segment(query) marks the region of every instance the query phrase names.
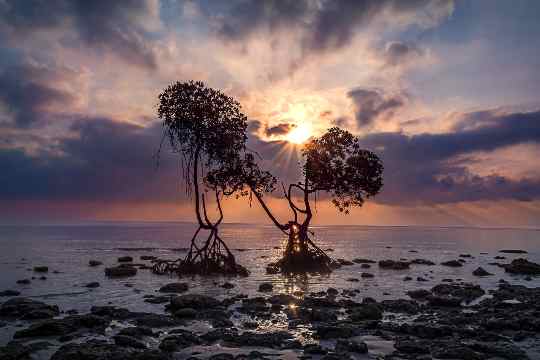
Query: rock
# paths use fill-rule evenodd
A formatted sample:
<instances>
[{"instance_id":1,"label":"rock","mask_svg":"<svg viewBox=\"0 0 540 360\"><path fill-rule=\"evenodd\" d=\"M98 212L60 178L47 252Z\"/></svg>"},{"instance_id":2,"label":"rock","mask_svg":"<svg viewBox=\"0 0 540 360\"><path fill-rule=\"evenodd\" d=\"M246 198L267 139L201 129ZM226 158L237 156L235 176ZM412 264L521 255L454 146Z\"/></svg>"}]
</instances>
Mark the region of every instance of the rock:
<instances>
[{"instance_id":1,"label":"rock","mask_svg":"<svg viewBox=\"0 0 540 360\"><path fill-rule=\"evenodd\" d=\"M405 261L384 260L380 260L378 264L381 268L385 269L402 270L407 269L410 267L410 263Z\"/></svg>"},{"instance_id":2,"label":"rock","mask_svg":"<svg viewBox=\"0 0 540 360\"><path fill-rule=\"evenodd\" d=\"M427 290L423 289L415 289L417 290L413 290L407 291L407 295L414 299L424 299L431 295L431 292Z\"/></svg>"},{"instance_id":3,"label":"rock","mask_svg":"<svg viewBox=\"0 0 540 360\"><path fill-rule=\"evenodd\" d=\"M306 344L303 349L304 353L304 354L317 355L324 355L328 353L328 351L317 344Z\"/></svg>"},{"instance_id":4,"label":"rock","mask_svg":"<svg viewBox=\"0 0 540 360\"><path fill-rule=\"evenodd\" d=\"M362 263L364 264L360 264L360 266L362 269L366 269L371 268L371 265L367 263Z\"/></svg>"},{"instance_id":5,"label":"rock","mask_svg":"<svg viewBox=\"0 0 540 360\"><path fill-rule=\"evenodd\" d=\"M494 259L498 260L502 260L507 258L504 256L495 256Z\"/></svg>"},{"instance_id":6,"label":"rock","mask_svg":"<svg viewBox=\"0 0 540 360\"><path fill-rule=\"evenodd\" d=\"M340 292L336 289L331 287L327 289L326 293L330 296L337 296L339 293Z\"/></svg>"},{"instance_id":7,"label":"rock","mask_svg":"<svg viewBox=\"0 0 540 360\"><path fill-rule=\"evenodd\" d=\"M514 260L509 264L503 265L506 272L517 274L532 275L540 275L540 265L529 261L523 258L519 258Z\"/></svg>"},{"instance_id":8,"label":"rock","mask_svg":"<svg viewBox=\"0 0 540 360\"><path fill-rule=\"evenodd\" d=\"M12 341L4 346L0 346L0 359L5 360L28 360L32 359L31 355L32 351L31 344L27 345L17 342Z\"/></svg>"},{"instance_id":9,"label":"rock","mask_svg":"<svg viewBox=\"0 0 540 360\"><path fill-rule=\"evenodd\" d=\"M122 256L117 259L118 262L132 262L133 260L134 259L130 256Z\"/></svg>"},{"instance_id":10,"label":"rock","mask_svg":"<svg viewBox=\"0 0 540 360\"><path fill-rule=\"evenodd\" d=\"M49 270L47 266L35 266L33 269L34 272L48 272L48 270Z\"/></svg>"},{"instance_id":11,"label":"rock","mask_svg":"<svg viewBox=\"0 0 540 360\"><path fill-rule=\"evenodd\" d=\"M348 278L347 281L352 282L359 282L359 279L357 278Z\"/></svg>"},{"instance_id":12,"label":"rock","mask_svg":"<svg viewBox=\"0 0 540 360\"><path fill-rule=\"evenodd\" d=\"M220 286L223 288L226 289L231 289L235 287L235 285L229 282L226 282Z\"/></svg>"},{"instance_id":13,"label":"rock","mask_svg":"<svg viewBox=\"0 0 540 360\"><path fill-rule=\"evenodd\" d=\"M338 339L336 344L335 347L335 351L339 353L345 353L350 352L364 354L368 352L368 348L366 343L362 341L355 341L340 339Z\"/></svg>"},{"instance_id":14,"label":"rock","mask_svg":"<svg viewBox=\"0 0 540 360\"><path fill-rule=\"evenodd\" d=\"M235 358L235 356L229 353L221 353L213 355L212 355L207 359L212 360L234 360Z\"/></svg>"},{"instance_id":15,"label":"rock","mask_svg":"<svg viewBox=\"0 0 540 360\"><path fill-rule=\"evenodd\" d=\"M153 260L156 260L157 258L156 256L146 255L141 255L140 258L140 260L146 261L151 260L149 261Z\"/></svg>"},{"instance_id":16,"label":"rock","mask_svg":"<svg viewBox=\"0 0 540 360\"><path fill-rule=\"evenodd\" d=\"M381 305L385 311L396 313L417 314L419 311L419 306L417 302L412 300L404 299L395 299L391 300L382 300Z\"/></svg>"},{"instance_id":17,"label":"rock","mask_svg":"<svg viewBox=\"0 0 540 360\"><path fill-rule=\"evenodd\" d=\"M278 348L291 347L290 341L291 341L293 337L289 332L285 331L280 331L263 333L259 333L248 331L246 331L239 335L226 339L226 342L236 346L244 347L245 346L252 346L274 348ZM294 346L297 347L298 345Z\"/></svg>"},{"instance_id":18,"label":"rock","mask_svg":"<svg viewBox=\"0 0 540 360\"><path fill-rule=\"evenodd\" d=\"M461 299L451 296L437 296L431 295L427 297L428 303L430 306L439 307L460 307L461 305Z\"/></svg>"},{"instance_id":19,"label":"rock","mask_svg":"<svg viewBox=\"0 0 540 360\"><path fill-rule=\"evenodd\" d=\"M181 308L183 309L179 309L173 313L174 316L178 318L187 319L192 319L196 318L198 313L197 310L190 308Z\"/></svg>"},{"instance_id":20,"label":"rock","mask_svg":"<svg viewBox=\"0 0 540 360\"><path fill-rule=\"evenodd\" d=\"M373 274L365 272L362 272L361 275L362 278L373 278L374 276Z\"/></svg>"},{"instance_id":21,"label":"rock","mask_svg":"<svg viewBox=\"0 0 540 360\"><path fill-rule=\"evenodd\" d=\"M50 360L134 360L167 360L169 356L155 350L145 350L122 347L99 340L90 340L84 343L72 343L64 345L57 350L52 356Z\"/></svg>"},{"instance_id":22,"label":"rock","mask_svg":"<svg viewBox=\"0 0 540 360\"><path fill-rule=\"evenodd\" d=\"M19 291L11 290L0 291L0 297L18 296L20 295L20 293Z\"/></svg>"},{"instance_id":23,"label":"rock","mask_svg":"<svg viewBox=\"0 0 540 360\"><path fill-rule=\"evenodd\" d=\"M369 264L376 263L376 261L368 259L360 258L356 258L352 260L354 263L361 264Z\"/></svg>"},{"instance_id":24,"label":"rock","mask_svg":"<svg viewBox=\"0 0 540 360\"><path fill-rule=\"evenodd\" d=\"M407 354L429 354L429 348L430 342L425 340L402 339L398 339L394 345L394 346L399 352Z\"/></svg>"},{"instance_id":25,"label":"rock","mask_svg":"<svg viewBox=\"0 0 540 360\"><path fill-rule=\"evenodd\" d=\"M403 281L411 281L412 279L413 278L409 276L405 276L403 279Z\"/></svg>"},{"instance_id":26,"label":"rock","mask_svg":"<svg viewBox=\"0 0 540 360\"><path fill-rule=\"evenodd\" d=\"M410 262L413 264L421 265L425 265L432 266L436 264L432 261L424 259L415 259Z\"/></svg>"},{"instance_id":27,"label":"rock","mask_svg":"<svg viewBox=\"0 0 540 360\"><path fill-rule=\"evenodd\" d=\"M430 281L422 277L418 276L416 280L419 282L425 282Z\"/></svg>"},{"instance_id":28,"label":"rock","mask_svg":"<svg viewBox=\"0 0 540 360\"><path fill-rule=\"evenodd\" d=\"M103 331L109 323L109 320L92 314L88 314L86 315L73 315L60 319L51 319L43 320L37 323L32 324L28 328L18 331L14 334L14 338L26 338L52 336L62 336L77 332L93 330L94 331Z\"/></svg>"},{"instance_id":29,"label":"rock","mask_svg":"<svg viewBox=\"0 0 540 360\"><path fill-rule=\"evenodd\" d=\"M460 254L459 257L464 258L472 258L472 255L470 254Z\"/></svg>"},{"instance_id":30,"label":"rock","mask_svg":"<svg viewBox=\"0 0 540 360\"><path fill-rule=\"evenodd\" d=\"M109 277L124 277L135 276L137 273L137 269L133 267L120 265L120 266L106 268L105 271L105 275Z\"/></svg>"},{"instance_id":31,"label":"rock","mask_svg":"<svg viewBox=\"0 0 540 360\"><path fill-rule=\"evenodd\" d=\"M189 287L187 283L169 283L159 289L159 292L166 293L180 293L188 291Z\"/></svg>"},{"instance_id":32,"label":"rock","mask_svg":"<svg viewBox=\"0 0 540 360\"><path fill-rule=\"evenodd\" d=\"M442 262L441 265L451 267L461 267L463 266L462 262L461 262L457 260L450 260L448 261Z\"/></svg>"},{"instance_id":33,"label":"rock","mask_svg":"<svg viewBox=\"0 0 540 360\"><path fill-rule=\"evenodd\" d=\"M179 320L171 316L162 314L146 313L135 314L133 321L137 326L141 326L153 328L168 327L175 326L179 324Z\"/></svg>"},{"instance_id":34,"label":"rock","mask_svg":"<svg viewBox=\"0 0 540 360\"><path fill-rule=\"evenodd\" d=\"M91 267L95 267L103 264L102 263L101 261L93 260L89 260L89 266Z\"/></svg>"},{"instance_id":35,"label":"rock","mask_svg":"<svg viewBox=\"0 0 540 360\"><path fill-rule=\"evenodd\" d=\"M457 298L461 301L469 302L485 294L485 291L478 285L467 283L462 284L441 284L437 285L431 289L432 293L439 296L451 296Z\"/></svg>"},{"instance_id":36,"label":"rock","mask_svg":"<svg viewBox=\"0 0 540 360\"><path fill-rule=\"evenodd\" d=\"M261 292L271 292L273 289L273 285L270 283L263 283L259 285L258 291Z\"/></svg>"},{"instance_id":37,"label":"rock","mask_svg":"<svg viewBox=\"0 0 540 360\"><path fill-rule=\"evenodd\" d=\"M123 335L139 339L143 338L144 336L153 337L157 336L157 334L153 332L151 328L142 326L132 326L134 327L129 327L122 329L118 332L118 335Z\"/></svg>"},{"instance_id":38,"label":"rock","mask_svg":"<svg viewBox=\"0 0 540 360\"><path fill-rule=\"evenodd\" d=\"M45 303L25 298L16 297L8 300L0 306L0 316L2 317L19 318L25 320L33 320L50 318L59 315L59 311L58 306L45 304Z\"/></svg>"},{"instance_id":39,"label":"rock","mask_svg":"<svg viewBox=\"0 0 540 360\"><path fill-rule=\"evenodd\" d=\"M144 303L145 302L152 304L164 304L169 302L170 300L171 302L171 297L170 295L158 296L152 296L154 295L149 296L145 295Z\"/></svg>"},{"instance_id":40,"label":"rock","mask_svg":"<svg viewBox=\"0 0 540 360\"><path fill-rule=\"evenodd\" d=\"M489 276L494 274L488 272L484 269L481 267L479 267L473 271L473 275L481 277L484 276Z\"/></svg>"},{"instance_id":41,"label":"rock","mask_svg":"<svg viewBox=\"0 0 540 360\"><path fill-rule=\"evenodd\" d=\"M249 329L251 330L256 329L260 326L259 325L257 322L253 321L245 321L247 322L243 322L242 325L244 328Z\"/></svg>"},{"instance_id":42,"label":"rock","mask_svg":"<svg viewBox=\"0 0 540 360\"><path fill-rule=\"evenodd\" d=\"M314 331L315 336L320 339L343 339L352 337L356 335L355 329L357 328L350 325L340 324L333 325L323 324L315 326Z\"/></svg>"},{"instance_id":43,"label":"rock","mask_svg":"<svg viewBox=\"0 0 540 360\"><path fill-rule=\"evenodd\" d=\"M211 297L205 295L193 294L188 294L184 295L173 297L170 302L169 307L172 311L183 308L192 308L196 310L203 310L215 307L221 303L219 301Z\"/></svg>"},{"instance_id":44,"label":"rock","mask_svg":"<svg viewBox=\"0 0 540 360\"><path fill-rule=\"evenodd\" d=\"M350 316L351 320L355 321L374 320L380 320L382 317L382 312L378 305L374 304L366 304L359 307L353 308Z\"/></svg>"},{"instance_id":45,"label":"rock","mask_svg":"<svg viewBox=\"0 0 540 360\"><path fill-rule=\"evenodd\" d=\"M17 280L16 282L17 284L26 285L31 283L32 282L28 279L20 279L22 280Z\"/></svg>"},{"instance_id":46,"label":"rock","mask_svg":"<svg viewBox=\"0 0 540 360\"><path fill-rule=\"evenodd\" d=\"M123 335L117 335L113 337L113 338L116 345L122 347L128 347L138 349L145 349L147 348L145 344L135 338L129 336Z\"/></svg>"},{"instance_id":47,"label":"rock","mask_svg":"<svg viewBox=\"0 0 540 360\"><path fill-rule=\"evenodd\" d=\"M475 360L481 360L486 358L480 353L474 351L466 346L459 344L445 344L431 351L431 355L435 358L442 359L452 359Z\"/></svg>"},{"instance_id":48,"label":"rock","mask_svg":"<svg viewBox=\"0 0 540 360\"><path fill-rule=\"evenodd\" d=\"M348 260L342 259L337 259L338 263L343 266L349 266L354 265L354 263Z\"/></svg>"},{"instance_id":49,"label":"rock","mask_svg":"<svg viewBox=\"0 0 540 360\"><path fill-rule=\"evenodd\" d=\"M91 282L87 284L86 283L85 287L90 288L95 288L100 287L100 283L98 282Z\"/></svg>"},{"instance_id":50,"label":"rock","mask_svg":"<svg viewBox=\"0 0 540 360\"><path fill-rule=\"evenodd\" d=\"M527 254L527 251L519 249L505 249L498 251L502 253L519 254Z\"/></svg>"}]
</instances>

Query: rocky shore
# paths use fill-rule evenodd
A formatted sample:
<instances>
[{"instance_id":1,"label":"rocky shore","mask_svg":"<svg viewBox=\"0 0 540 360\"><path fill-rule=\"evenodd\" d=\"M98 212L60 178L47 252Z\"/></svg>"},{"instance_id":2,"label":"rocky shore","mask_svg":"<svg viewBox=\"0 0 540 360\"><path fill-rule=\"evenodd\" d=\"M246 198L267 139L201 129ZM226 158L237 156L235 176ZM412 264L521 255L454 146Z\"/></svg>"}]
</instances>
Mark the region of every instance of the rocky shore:
<instances>
[{"instance_id":1,"label":"rocky shore","mask_svg":"<svg viewBox=\"0 0 540 360\"><path fill-rule=\"evenodd\" d=\"M188 359L352 359L534 359L540 357L540 289L517 285L501 279L496 289L484 289L476 284L453 280L446 281L431 287L407 291L402 298L379 300L360 296L361 288L335 289L309 293L298 291L278 293L270 283L260 282L258 295L250 297L240 293L220 299L193 292L189 280L183 279L157 288L153 294L141 294L145 301L162 307L163 313L137 312L111 304L107 306L93 306L87 314L60 308L51 302L22 297L18 291L9 289L0 292L0 328L11 326L17 328L9 342L0 347L0 360L45 359L59 360ZM340 259L342 266L360 265L359 278L371 279L370 266L398 272L413 266L438 266L459 267L470 255L464 254L457 259L438 264L425 259L403 260ZM140 271L148 271L150 263L134 264L132 258L122 257L118 266L101 269L109 278L136 277ZM540 275L540 266L523 258L516 258L510 262L493 264L509 273L525 277ZM218 284L224 291L235 288L235 278L229 278ZM479 266L473 273L476 277L494 276ZM91 260L88 267L99 269L101 261ZM34 268L35 273L48 273L45 266ZM90 290L99 287L98 281L86 285ZM502 253L519 254L518 250L506 250ZM144 261L153 262L155 257L145 257ZM350 278L351 283L359 282L358 278ZM416 278L419 283L428 280Z\"/></svg>"}]
</instances>

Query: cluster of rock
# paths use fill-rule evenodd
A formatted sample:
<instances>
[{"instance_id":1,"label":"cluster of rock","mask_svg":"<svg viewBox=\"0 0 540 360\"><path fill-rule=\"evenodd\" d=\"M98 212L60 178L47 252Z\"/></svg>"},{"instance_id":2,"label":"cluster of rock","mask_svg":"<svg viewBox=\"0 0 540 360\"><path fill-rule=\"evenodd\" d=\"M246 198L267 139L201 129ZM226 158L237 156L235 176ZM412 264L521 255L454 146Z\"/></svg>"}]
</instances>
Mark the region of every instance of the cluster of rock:
<instances>
[{"instance_id":1,"label":"cluster of rock","mask_svg":"<svg viewBox=\"0 0 540 360\"><path fill-rule=\"evenodd\" d=\"M189 283L177 282L164 285L153 295L145 295L145 302L165 305L165 313L133 312L127 309L111 306L92 307L88 314L61 313L58 306L22 297L18 291L6 290L0 296L12 297L0 305L0 321L21 321L28 325L15 332L12 341L0 348L0 360L30 360L34 352L55 346L51 360L158 360L173 359L175 353L196 346L210 346L218 344L224 347L247 349L245 355L214 354L209 359L268 359L273 358L257 351L249 351L250 347L266 348L278 351L291 350L306 358L315 356L324 360L349 359L354 355L369 353L369 344L359 339L363 336L372 335L394 343L394 351L385 355L385 359L529 359L527 355L518 344L527 339L538 339L540 331L540 289L510 284L501 280L497 289L487 292L478 285L462 282L442 283L431 288L407 291L407 298L378 301L369 297L356 302L360 289L339 290L332 288L316 293L275 294L272 283L260 283L258 297L238 295L220 300L205 295L185 293L190 290ZM423 259L407 260L383 260L355 259L339 261L343 267L358 264L364 269L376 264L382 269L403 270L413 265L435 266L432 261ZM519 257L507 264L498 264L510 274L540 275L540 265ZM131 257L118 258L119 265L105 268L106 275L111 277L132 276L144 265L134 264ZM286 317L287 331L259 331L261 322L273 322ZM195 321L207 322L213 327L209 332L187 331L185 326ZM446 266L461 266L470 255L463 254L457 259L440 264ZM473 273L476 277L493 275L479 266ZM220 285L224 290L234 288L234 284L227 282ZM305 331L301 342L295 335L296 331ZM99 261L91 260L88 265L94 267L102 265ZM124 324L110 333L113 322ZM372 274L361 271L360 277L370 279ZM46 267L35 267L35 272L47 272ZM84 286L91 288L100 286L96 281ZM246 319L240 324L234 320L239 318ZM516 249L504 253L518 253ZM144 261L156 259L149 256Z\"/></svg>"}]
</instances>

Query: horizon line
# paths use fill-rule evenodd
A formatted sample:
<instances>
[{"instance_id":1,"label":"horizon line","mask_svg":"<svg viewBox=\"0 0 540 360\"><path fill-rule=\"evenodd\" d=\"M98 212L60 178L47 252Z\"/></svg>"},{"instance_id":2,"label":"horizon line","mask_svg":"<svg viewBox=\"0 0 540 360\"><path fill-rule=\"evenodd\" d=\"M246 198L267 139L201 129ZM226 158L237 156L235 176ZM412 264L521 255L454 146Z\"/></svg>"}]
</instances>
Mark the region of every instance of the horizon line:
<instances>
[{"instance_id":1,"label":"horizon line","mask_svg":"<svg viewBox=\"0 0 540 360\"><path fill-rule=\"evenodd\" d=\"M0 222L0 227L19 227L26 226L30 227L51 226L100 226L128 224L156 224L187 224L196 226L196 222L176 220L174 221L168 220L80 220L71 222L59 221L52 221L18 222L4 223ZM501 226L467 225L422 225L418 224L400 225L396 224L390 225L347 224L313 224L312 228L323 227L351 227L374 228L424 228L447 229L468 229L491 230L519 230L540 231L540 226ZM222 225L250 225L268 227L275 227L271 224L248 222L223 222Z\"/></svg>"}]
</instances>

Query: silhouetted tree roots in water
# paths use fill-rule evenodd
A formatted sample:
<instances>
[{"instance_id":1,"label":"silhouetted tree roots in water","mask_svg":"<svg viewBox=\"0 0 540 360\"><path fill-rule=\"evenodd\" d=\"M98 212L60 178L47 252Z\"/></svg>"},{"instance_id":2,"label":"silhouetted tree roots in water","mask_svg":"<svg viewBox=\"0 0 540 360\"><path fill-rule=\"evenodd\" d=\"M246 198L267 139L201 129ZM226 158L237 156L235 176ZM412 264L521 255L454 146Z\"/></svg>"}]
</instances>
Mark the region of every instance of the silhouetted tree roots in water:
<instances>
[{"instance_id":1,"label":"silhouetted tree roots in water","mask_svg":"<svg viewBox=\"0 0 540 360\"><path fill-rule=\"evenodd\" d=\"M268 264L266 269L267 273L272 274L280 273L287 274L314 273L329 273L333 270L340 267L341 265L329 257L323 250L318 247L304 234L300 234L294 230L300 228L297 226L292 226L291 231L283 257L277 262Z\"/></svg>"},{"instance_id":2,"label":"silhouetted tree roots in water","mask_svg":"<svg viewBox=\"0 0 540 360\"><path fill-rule=\"evenodd\" d=\"M153 266L153 272L157 274L199 275L219 275L242 276L248 276L249 272L246 268L237 263L234 256L230 251L225 243L219 236L216 229L211 230L210 234L204 245L199 248L196 243L196 238L201 229L199 228L195 234L189 251L186 257L182 259L172 260L157 260Z\"/></svg>"}]
</instances>

